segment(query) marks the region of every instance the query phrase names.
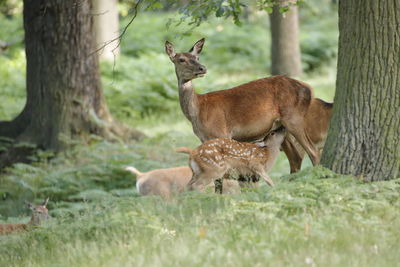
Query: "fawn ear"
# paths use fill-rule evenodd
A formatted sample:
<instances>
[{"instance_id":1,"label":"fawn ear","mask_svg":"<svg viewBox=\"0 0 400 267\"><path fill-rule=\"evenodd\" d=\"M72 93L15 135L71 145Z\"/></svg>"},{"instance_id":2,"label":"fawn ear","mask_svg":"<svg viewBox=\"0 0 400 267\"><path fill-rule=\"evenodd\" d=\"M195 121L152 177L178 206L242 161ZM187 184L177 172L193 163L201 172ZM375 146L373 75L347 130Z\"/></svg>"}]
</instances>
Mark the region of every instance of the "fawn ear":
<instances>
[{"instance_id":1,"label":"fawn ear","mask_svg":"<svg viewBox=\"0 0 400 267\"><path fill-rule=\"evenodd\" d=\"M189 54L190 53L194 55L199 55L202 50L203 46L205 42L205 38L203 38L201 39L195 43L193 47L189 50Z\"/></svg>"},{"instance_id":2,"label":"fawn ear","mask_svg":"<svg viewBox=\"0 0 400 267\"><path fill-rule=\"evenodd\" d=\"M41 207L42 206L46 207L48 203L49 198L48 198L42 203Z\"/></svg>"},{"instance_id":3,"label":"fawn ear","mask_svg":"<svg viewBox=\"0 0 400 267\"><path fill-rule=\"evenodd\" d=\"M165 44L165 50L167 54L170 58L171 60L175 57L176 53L175 53L173 44L168 41L166 41Z\"/></svg>"},{"instance_id":4,"label":"fawn ear","mask_svg":"<svg viewBox=\"0 0 400 267\"><path fill-rule=\"evenodd\" d=\"M254 143L256 145L260 147L265 147L266 146L265 142L266 143L264 140L263 141L259 141Z\"/></svg>"}]
</instances>

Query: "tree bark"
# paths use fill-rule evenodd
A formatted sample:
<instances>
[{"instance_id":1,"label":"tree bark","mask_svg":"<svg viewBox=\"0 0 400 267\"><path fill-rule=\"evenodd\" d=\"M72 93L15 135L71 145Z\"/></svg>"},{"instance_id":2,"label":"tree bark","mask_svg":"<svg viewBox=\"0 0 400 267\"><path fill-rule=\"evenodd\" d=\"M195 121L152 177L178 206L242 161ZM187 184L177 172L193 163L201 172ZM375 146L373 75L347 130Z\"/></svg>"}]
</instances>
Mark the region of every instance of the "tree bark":
<instances>
[{"instance_id":1,"label":"tree bark","mask_svg":"<svg viewBox=\"0 0 400 267\"><path fill-rule=\"evenodd\" d=\"M100 50L98 52L100 59L109 60L114 60L115 56L118 56L120 52L118 41L119 31L119 20L118 13L117 0L93 0L94 27L95 31L96 39L96 43L95 47Z\"/></svg>"},{"instance_id":2,"label":"tree bark","mask_svg":"<svg viewBox=\"0 0 400 267\"><path fill-rule=\"evenodd\" d=\"M273 12L269 15L271 32L271 75L279 75L281 74L293 77L300 76L302 73L301 58L299 38L298 13L297 5L293 5L294 0L275 0L274 3ZM279 12L279 7L290 5L290 10L284 13Z\"/></svg>"},{"instance_id":3,"label":"tree bark","mask_svg":"<svg viewBox=\"0 0 400 267\"><path fill-rule=\"evenodd\" d=\"M115 121L112 117L105 102L101 87L98 64L98 59L94 47L94 40L92 24L91 1L87 0L64 1L60 0L24 0L24 21L27 67L27 102L21 114L11 122L0 122L0 135L15 139L18 142L27 142L35 145L40 148L58 151L68 145L71 139L87 140L91 134L99 135L109 139L127 138L138 138L141 134Z\"/></svg>"},{"instance_id":4,"label":"tree bark","mask_svg":"<svg viewBox=\"0 0 400 267\"><path fill-rule=\"evenodd\" d=\"M339 2L339 48L335 102L331 124L321 163L336 172L344 174L361 175L368 181L387 180L399 177L400 173L400 51L400 2L396 0L348 0Z\"/></svg>"}]
</instances>

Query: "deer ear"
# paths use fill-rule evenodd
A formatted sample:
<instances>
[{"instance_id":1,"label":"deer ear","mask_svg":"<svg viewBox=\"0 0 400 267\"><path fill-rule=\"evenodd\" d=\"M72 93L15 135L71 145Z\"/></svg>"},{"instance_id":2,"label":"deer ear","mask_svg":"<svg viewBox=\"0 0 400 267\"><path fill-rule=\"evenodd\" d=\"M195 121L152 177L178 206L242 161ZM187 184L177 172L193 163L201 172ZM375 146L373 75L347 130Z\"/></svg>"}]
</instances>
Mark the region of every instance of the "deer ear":
<instances>
[{"instance_id":1,"label":"deer ear","mask_svg":"<svg viewBox=\"0 0 400 267\"><path fill-rule=\"evenodd\" d=\"M168 41L166 41L165 44L165 50L167 54L170 58L172 60L173 56L174 58L176 54L174 50L173 44Z\"/></svg>"},{"instance_id":2,"label":"deer ear","mask_svg":"<svg viewBox=\"0 0 400 267\"><path fill-rule=\"evenodd\" d=\"M42 204L42 206L46 207L48 203L49 198L47 198Z\"/></svg>"},{"instance_id":3,"label":"deer ear","mask_svg":"<svg viewBox=\"0 0 400 267\"><path fill-rule=\"evenodd\" d=\"M189 54L190 53L194 55L199 55L202 50L203 46L205 42L205 38L203 38L201 39L195 43L193 47L189 50Z\"/></svg>"}]
</instances>

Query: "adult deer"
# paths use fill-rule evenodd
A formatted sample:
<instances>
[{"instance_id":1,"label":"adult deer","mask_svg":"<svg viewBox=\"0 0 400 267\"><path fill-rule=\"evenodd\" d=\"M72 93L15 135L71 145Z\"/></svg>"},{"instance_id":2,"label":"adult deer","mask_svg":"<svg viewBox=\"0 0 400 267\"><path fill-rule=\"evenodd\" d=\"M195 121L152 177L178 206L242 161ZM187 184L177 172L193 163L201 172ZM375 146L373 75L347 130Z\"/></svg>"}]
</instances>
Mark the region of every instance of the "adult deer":
<instances>
[{"instance_id":1,"label":"adult deer","mask_svg":"<svg viewBox=\"0 0 400 267\"><path fill-rule=\"evenodd\" d=\"M307 84L285 76L275 76L252 81L227 90L216 91L204 94L198 94L194 91L192 80L205 75L207 71L206 67L200 63L198 55L202 50L205 40L204 38L195 43L189 52L176 53L172 44L166 40L165 47L166 52L175 66L178 83L180 104L184 115L191 121L194 132L202 142L216 138L228 138L240 141L246 141L250 142L263 140L272 129L274 122L279 121L295 138L305 150L310 157L314 165L319 164L319 156L305 129L304 118L310 103L313 97L311 88Z\"/></svg>"}]
</instances>

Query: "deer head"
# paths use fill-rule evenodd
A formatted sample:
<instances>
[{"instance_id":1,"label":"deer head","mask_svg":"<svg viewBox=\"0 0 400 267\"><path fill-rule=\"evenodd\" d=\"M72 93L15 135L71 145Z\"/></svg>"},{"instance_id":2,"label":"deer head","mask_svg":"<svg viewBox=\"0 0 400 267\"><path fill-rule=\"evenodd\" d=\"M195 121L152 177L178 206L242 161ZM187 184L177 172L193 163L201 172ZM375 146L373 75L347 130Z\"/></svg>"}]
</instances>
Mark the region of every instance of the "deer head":
<instances>
[{"instance_id":1,"label":"deer head","mask_svg":"<svg viewBox=\"0 0 400 267\"><path fill-rule=\"evenodd\" d=\"M282 125L281 127L269 133L265 138L263 142L264 143L263 147L264 146L270 149L278 149L280 148L282 143L286 136L286 130Z\"/></svg>"},{"instance_id":2,"label":"deer head","mask_svg":"<svg viewBox=\"0 0 400 267\"><path fill-rule=\"evenodd\" d=\"M28 202L26 203L28 207L32 210L32 214L30 224L33 225L38 225L43 221L49 219L50 217L48 214L48 210L46 207L49 199L48 198L40 205L33 205L32 203Z\"/></svg>"},{"instance_id":3,"label":"deer head","mask_svg":"<svg viewBox=\"0 0 400 267\"><path fill-rule=\"evenodd\" d=\"M216 177L202 176L198 176L194 175L187 185L187 189L190 191L195 191L204 192L207 187L213 185L216 179L221 178L217 176Z\"/></svg>"},{"instance_id":4,"label":"deer head","mask_svg":"<svg viewBox=\"0 0 400 267\"><path fill-rule=\"evenodd\" d=\"M170 42L166 41L165 48L166 52L175 66L176 73L180 81L186 82L196 78L204 76L206 74L207 70L205 66L199 63L199 59L198 55L202 50L205 40L203 37L202 39L196 42L192 48L188 52L176 53L173 46Z\"/></svg>"}]
</instances>

